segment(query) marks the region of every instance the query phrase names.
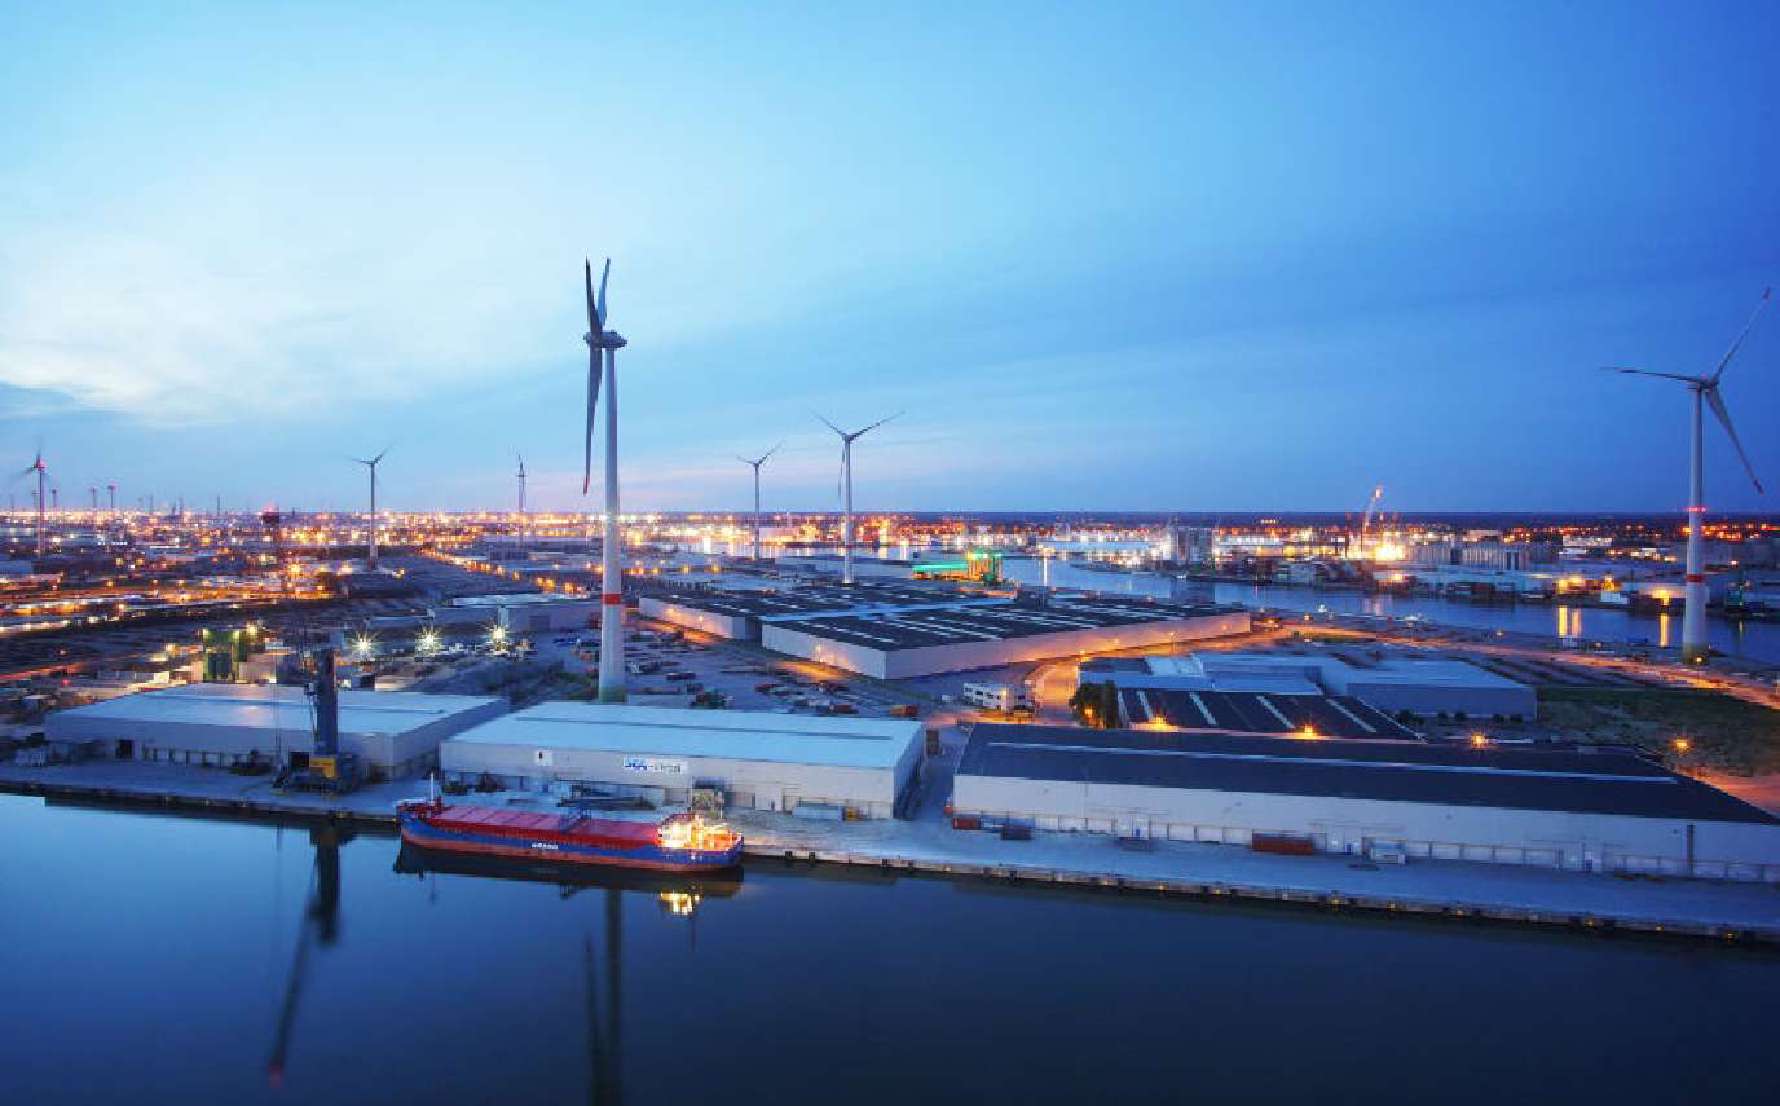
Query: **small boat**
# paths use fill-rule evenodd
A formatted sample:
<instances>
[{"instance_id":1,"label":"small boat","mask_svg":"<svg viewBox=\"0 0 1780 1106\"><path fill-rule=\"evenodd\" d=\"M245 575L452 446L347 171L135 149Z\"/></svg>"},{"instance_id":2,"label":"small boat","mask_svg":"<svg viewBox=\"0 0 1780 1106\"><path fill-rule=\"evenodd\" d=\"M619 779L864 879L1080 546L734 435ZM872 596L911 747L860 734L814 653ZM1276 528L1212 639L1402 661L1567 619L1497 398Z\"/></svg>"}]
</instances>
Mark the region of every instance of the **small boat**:
<instances>
[{"instance_id":1,"label":"small boat","mask_svg":"<svg viewBox=\"0 0 1780 1106\"><path fill-rule=\"evenodd\" d=\"M570 864L602 865L660 872L720 871L738 865L743 845L743 838L723 824L709 821L695 812L625 818L614 813L591 814L583 811L549 812L449 803L438 797L397 804L402 841L427 850Z\"/></svg>"}]
</instances>

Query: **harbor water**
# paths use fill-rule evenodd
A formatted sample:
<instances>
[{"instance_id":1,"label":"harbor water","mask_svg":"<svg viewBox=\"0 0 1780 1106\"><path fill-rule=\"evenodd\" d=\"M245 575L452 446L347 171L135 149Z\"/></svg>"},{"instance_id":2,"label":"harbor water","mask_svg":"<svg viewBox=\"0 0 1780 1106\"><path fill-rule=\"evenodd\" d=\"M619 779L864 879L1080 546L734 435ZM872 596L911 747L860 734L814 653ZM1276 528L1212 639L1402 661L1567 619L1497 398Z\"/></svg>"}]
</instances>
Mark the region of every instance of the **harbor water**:
<instances>
[{"instance_id":1,"label":"harbor water","mask_svg":"<svg viewBox=\"0 0 1780 1106\"><path fill-rule=\"evenodd\" d=\"M1780 983L1780 957L1754 950L1680 941L1580 936L1499 926L1246 907L766 863L751 864L739 880L571 885L448 871L405 853L391 837L99 810L0 796L0 1025L0 1101L44 1104L119 1102L532 1103L672 1101L926 1103L1238 1102L1767 1101L1780 1076L1766 1018Z\"/></svg>"},{"instance_id":2,"label":"harbor water","mask_svg":"<svg viewBox=\"0 0 1780 1106\"><path fill-rule=\"evenodd\" d=\"M1215 600L1286 611L1397 618L1416 617L1436 625L1469 629L1502 630L1567 639L1670 648L1679 646L1680 614L1660 615L1549 602L1485 604L1450 600L1428 595L1405 596L1355 591L1218 583L1208 585ZM1159 573L1086 569L1067 562L1044 563L1034 559L1009 559L1004 566L1008 577L1018 582L1169 599L1183 582ZM1711 646L1729 656L1780 665L1780 623L1714 618L1707 620Z\"/></svg>"}]
</instances>

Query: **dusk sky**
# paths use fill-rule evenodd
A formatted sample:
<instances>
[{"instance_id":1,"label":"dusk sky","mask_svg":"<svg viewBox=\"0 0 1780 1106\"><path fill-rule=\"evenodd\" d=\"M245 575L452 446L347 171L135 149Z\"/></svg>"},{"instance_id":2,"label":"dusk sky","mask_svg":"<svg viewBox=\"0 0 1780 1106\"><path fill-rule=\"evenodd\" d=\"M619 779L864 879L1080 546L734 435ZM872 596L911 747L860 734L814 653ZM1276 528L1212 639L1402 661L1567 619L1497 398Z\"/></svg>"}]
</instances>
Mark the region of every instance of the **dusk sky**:
<instances>
[{"instance_id":1,"label":"dusk sky","mask_svg":"<svg viewBox=\"0 0 1780 1106\"><path fill-rule=\"evenodd\" d=\"M857 447L857 500L881 509L1359 510L1376 482L1389 509L1679 510L1685 497L1687 396L1680 384L1609 376L1602 364L1709 371L1780 269L1780 4L1176 4L653 5L68 5L0 3L0 460L22 472L40 439L67 505L112 478L125 504L146 493L240 506L360 507L364 471L345 460L390 446L381 499L395 509L508 506L515 451L526 454L536 505L579 509L583 256L612 256L611 323L631 341L618 360L627 509L735 509L748 505L748 471L733 456L787 443L764 473L768 508L835 509L838 446L812 412L852 425L907 411ZM1724 391L1759 475L1780 489L1780 309L1757 324ZM1768 510L1715 425L1708 430L1708 502L1714 510Z\"/></svg>"}]
</instances>

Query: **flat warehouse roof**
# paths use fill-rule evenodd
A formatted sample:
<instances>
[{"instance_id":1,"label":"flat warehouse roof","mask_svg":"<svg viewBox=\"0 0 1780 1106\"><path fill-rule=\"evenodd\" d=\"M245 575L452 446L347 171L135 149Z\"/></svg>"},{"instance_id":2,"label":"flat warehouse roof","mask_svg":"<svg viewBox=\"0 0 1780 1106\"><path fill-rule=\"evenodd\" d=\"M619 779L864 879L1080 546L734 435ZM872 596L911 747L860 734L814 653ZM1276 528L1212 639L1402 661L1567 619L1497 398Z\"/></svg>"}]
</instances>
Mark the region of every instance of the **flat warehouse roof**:
<instances>
[{"instance_id":1,"label":"flat warehouse roof","mask_svg":"<svg viewBox=\"0 0 1780 1106\"><path fill-rule=\"evenodd\" d=\"M887 651L931 646L999 641L1057 633L1102 630L1234 613L1242 608L1210 605L1192 606L1130 600L1096 599L1088 600L1054 600L1048 604L1019 603L941 610L915 610L866 615L822 617L774 622L779 628L801 632L820 638Z\"/></svg>"},{"instance_id":2,"label":"flat warehouse roof","mask_svg":"<svg viewBox=\"0 0 1780 1106\"><path fill-rule=\"evenodd\" d=\"M1638 757L1620 753L1455 748L1408 743L1175 734L1161 732L979 723L974 727L957 770L958 775L1231 792L1374 800L1780 825L1780 819L1691 778L1677 775Z\"/></svg>"},{"instance_id":3,"label":"flat warehouse roof","mask_svg":"<svg viewBox=\"0 0 1780 1106\"><path fill-rule=\"evenodd\" d=\"M1289 734L1310 727L1318 736L1360 739L1418 741L1419 736L1368 704L1350 697L1319 694L1240 692L1195 690L1122 689L1119 693L1121 715L1130 726L1156 722L1173 728L1221 730L1262 734Z\"/></svg>"},{"instance_id":4,"label":"flat warehouse roof","mask_svg":"<svg viewBox=\"0 0 1780 1106\"><path fill-rule=\"evenodd\" d=\"M545 703L485 722L451 739L456 744L596 751L626 754L660 754L862 768L893 768L922 733L919 721L825 717L742 711L678 709L559 701Z\"/></svg>"},{"instance_id":5,"label":"flat warehouse roof","mask_svg":"<svg viewBox=\"0 0 1780 1106\"><path fill-rule=\"evenodd\" d=\"M203 726L222 726L311 731L313 708L303 688L291 685L194 684L121 697L57 713L70 719ZM357 734L398 733L418 729L459 713L502 703L499 698L348 689L339 692L341 732Z\"/></svg>"},{"instance_id":6,"label":"flat warehouse roof","mask_svg":"<svg viewBox=\"0 0 1780 1106\"><path fill-rule=\"evenodd\" d=\"M653 595L648 597L682 607L732 617L792 617L880 606L893 607L935 604L1006 604L1006 598L973 596L942 585L918 587L905 584L887 585L863 582L855 585L827 585L805 586L780 590L708 592L702 591Z\"/></svg>"}]
</instances>

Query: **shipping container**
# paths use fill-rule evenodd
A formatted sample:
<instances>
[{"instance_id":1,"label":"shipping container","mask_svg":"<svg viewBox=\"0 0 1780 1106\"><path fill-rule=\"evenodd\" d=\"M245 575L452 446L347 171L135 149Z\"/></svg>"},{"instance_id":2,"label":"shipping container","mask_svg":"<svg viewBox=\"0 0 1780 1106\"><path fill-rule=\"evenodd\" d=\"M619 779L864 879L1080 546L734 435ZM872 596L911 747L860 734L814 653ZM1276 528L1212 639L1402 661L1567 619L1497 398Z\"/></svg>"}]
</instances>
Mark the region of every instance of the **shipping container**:
<instances>
[{"instance_id":1,"label":"shipping container","mask_svg":"<svg viewBox=\"0 0 1780 1106\"><path fill-rule=\"evenodd\" d=\"M1309 835L1285 833L1257 833L1251 835L1251 850L1258 852L1288 855L1314 855L1316 851L1315 840Z\"/></svg>"}]
</instances>

